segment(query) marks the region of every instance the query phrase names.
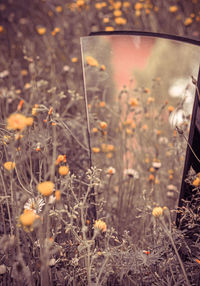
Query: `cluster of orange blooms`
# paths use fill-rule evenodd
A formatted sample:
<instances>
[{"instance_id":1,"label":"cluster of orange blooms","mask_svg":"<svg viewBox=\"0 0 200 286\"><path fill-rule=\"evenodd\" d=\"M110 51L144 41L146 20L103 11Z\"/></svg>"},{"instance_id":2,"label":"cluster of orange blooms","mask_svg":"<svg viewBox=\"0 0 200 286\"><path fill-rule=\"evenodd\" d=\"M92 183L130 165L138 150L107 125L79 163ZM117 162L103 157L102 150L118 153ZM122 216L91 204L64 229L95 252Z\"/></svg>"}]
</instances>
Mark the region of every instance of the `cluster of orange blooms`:
<instances>
[{"instance_id":1,"label":"cluster of orange blooms","mask_svg":"<svg viewBox=\"0 0 200 286\"><path fill-rule=\"evenodd\" d=\"M10 115L7 120L7 129L10 130L18 130L23 131L27 126L31 126L33 123L33 118L31 117L27 117L20 113L14 113Z\"/></svg>"},{"instance_id":2,"label":"cluster of orange blooms","mask_svg":"<svg viewBox=\"0 0 200 286\"><path fill-rule=\"evenodd\" d=\"M63 176L67 175L69 173L69 169L68 165L61 165L58 170L59 174ZM55 165L58 165L63 162L64 163L66 163L67 162L66 157L66 155L58 155L57 159L56 160Z\"/></svg>"}]
</instances>

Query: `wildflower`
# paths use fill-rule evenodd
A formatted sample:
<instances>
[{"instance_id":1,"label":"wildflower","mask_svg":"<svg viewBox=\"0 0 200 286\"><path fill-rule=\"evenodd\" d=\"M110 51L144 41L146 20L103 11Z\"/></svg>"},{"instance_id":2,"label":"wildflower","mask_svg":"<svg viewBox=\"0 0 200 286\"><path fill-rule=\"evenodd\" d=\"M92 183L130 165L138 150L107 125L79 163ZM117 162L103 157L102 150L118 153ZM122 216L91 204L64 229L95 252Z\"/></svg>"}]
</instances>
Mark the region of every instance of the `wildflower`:
<instances>
[{"instance_id":1,"label":"wildflower","mask_svg":"<svg viewBox=\"0 0 200 286\"><path fill-rule=\"evenodd\" d=\"M60 175L64 176L68 174L69 172L69 167L67 166L60 166L58 171Z\"/></svg>"},{"instance_id":2,"label":"wildflower","mask_svg":"<svg viewBox=\"0 0 200 286\"><path fill-rule=\"evenodd\" d=\"M107 128L107 123L103 121L99 123L101 124L100 125L101 129L103 129L103 130Z\"/></svg>"},{"instance_id":3,"label":"wildflower","mask_svg":"<svg viewBox=\"0 0 200 286\"><path fill-rule=\"evenodd\" d=\"M123 3L123 7L125 8L129 8L130 6L130 2L126 1Z\"/></svg>"},{"instance_id":4,"label":"wildflower","mask_svg":"<svg viewBox=\"0 0 200 286\"><path fill-rule=\"evenodd\" d=\"M130 177L135 177L133 178L137 179L139 178L139 174L138 171L137 171L134 169L128 168L130 169L125 169L124 171L124 175L126 175Z\"/></svg>"},{"instance_id":5,"label":"wildflower","mask_svg":"<svg viewBox=\"0 0 200 286\"><path fill-rule=\"evenodd\" d=\"M161 162L153 162L152 165L154 169L158 170L161 166L162 165Z\"/></svg>"},{"instance_id":6,"label":"wildflower","mask_svg":"<svg viewBox=\"0 0 200 286\"><path fill-rule=\"evenodd\" d=\"M135 10L141 10L143 8L143 4L141 3L136 3L135 6Z\"/></svg>"},{"instance_id":7,"label":"wildflower","mask_svg":"<svg viewBox=\"0 0 200 286\"><path fill-rule=\"evenodd\" d=\"M175 13L178 9L179 8L175 5L169 7L169 11L172 13Z\"/></svg>"},{"instance_id":8,"label":"wildflower","mask_svg":"<svg viewBox=\"0 0 200 286\"><path fill-rule=\"evenodd\" d=\"M105 26L105 31L114 31L114 27L108 26L106 28Z\"/></svg>"},{"instance_id":9,"label":"wildflower","mask_svg":"<svg viewBox=\"0 0 200 286\"><path fill-rule=\"evenodd\" d=\"M76 4L78 8L79 7L85 6L83 5L85 4L84 0L77 0Z\"/></svg>"},{"instance_id":10,"label":"wildflower","mask_svg":"<svg viewBox=\"0 0 200 286\"><path fill-rule=\"evenodd\" d=\"M94 228L103 232L106 232L107 227L105 222L99 219L100 220L96 220L94 224Z\"/></svg>"},{"instance_id":11,"label":"wildflower","mask_svg":"<svg viewBox=\"0 0 200 286\"><path fill-rule=\"evenodd\" d=\"M127 21L125 18L121 17L116 17L115 19L115 23L118 25L124 25L128 22Z\"/></svg>"},{"instance_id":12,"label":"wildflower","mask_svg":"<svg viewBox=\"0 0 200 286\"><path fill-rule=\"evenodd\" d=\"M197 179L196 177L192 183L193 186L198 187L200 184L200 178L197 177Z\"/></svg>"},{"instance_id":13,"label":"wildflower","mask_svg":"<svg viewBox=\"0 0 200 286\"><path fill-rule=\"evenodd\" d=\"M78 62L78 58L76 57L74 57L70 60L74 63Z\"/></svg>"},{"instance_id":14,"label":"wildflower","mask_svg":"<svg viewBox=\"0 0 200 286\"><path fill-rule=\"evenodd\" d=\"M55 35L60 32L60 28L59 27L55 27L53 31L51 32L52 36L56 36Z\"/></svg>"},{"instance_id":15,"label":"wildflower","mask_svg":"<svg viewBox=\"0 0 200 286\"><path fill-rule=\"evenodd\" d=\"M122 12L119 10L115 10L113 13L115 17L117 17L121 16Z\"/></svg>"},{"instance_id":16,"label":"wildflower","mask_svg":"<svg viewBox=\"0 0 200 286\"><path fill-rule=\"evenodd\" d=\"M39 141L36 146L35 151L38 152L41 150L41 143Z\"/></svg>"},{"instance_id":17,"label":"wildflower","mask_svg":"<svg viewBox=\"0 0 200 286\"><path fill-rule=\"evenodd\" d=\"M36 29L38 34L40 35L44 35L46 32L46 28L44 27L37 27Z\"/></svg>"},{"instance_id":18,"label":"wildflower","mask_svg":"<svg viewBox=\"0 0 200 286\"><path fill-rule=\"evenodd\" d=\"M25 210L23 214L20 217L20 221L23 225L23 226L27 227L28 226L32 226L34 222L37 217L37 215L33 212L35 211L29 210Z\"/></svg>"},{"instance_id":19,"label":"wildflower","mask_svg":"<svg viewBox=\"0 0 200 286\"><path fill-rule=\"evenodd\" d=\"M163 208L159 207L155 207L152 212L152 215L155 217L159 217L163 215Z\"/></svg>"},{"instance_id":20,"label":"wildflower","mask_svg":"<svg viewBox=\"0 0 200 286\"><path fill-rule=\"evenodd\" d=\"M175 108L174 107L170 105L169 107L168 105L168 110L171 114L172 110L173 112Z\"/></svg>"},{"instance_id":21,"label":"wildflower","mask_svg":"<svg viewBox=\"0 0 200 286\"><path fill-rule=\"evenodd\" d=\"M148 97L147 102L149 104L155 101L156 100L152 97Z\"/></svg>"},{"instance_id":22,"label":"wildflower","mask_svg":"<svg viewBox=\"0 0 200 286\"><path fill-rule=\"evenodd\" d=\"M114 9L116 9L116 10L121 8L122 3L120 2L122 1L116 1L118 2L114 2L113 5Z\"/></svg>"},{"instance_id":23,"label":"wildflower","mask_svg":"<svg viewBox=\"0 0 200 286\"><path fill-rule=\"evenodd\" d=\"M26 120L26 126L31 126L33 123L33 118L31 117L27 117Z\"/></svg>"},{"instance_id":24,"label":"wildflower","mask_svg":"<svg viewBox=\"0 0 200 286\"><path fill-rule=\"evenodd\" d=\"M131 98L129 102L129 103L132 107L136 107L138 104L138 100L134 98Z\"/></svg>"},{"instance_id":25,"label":"wildflower","mask_svg":"<svg viewBox=\"0 0 200 286\"><path fill-rule=\"evenodd\" d=\"M93 128L92 129L92 133L98 133L98 129L95 127Z\"/></svg>"},{"instance_id":26,"label":"wildflower","mask_svg":"<svg viewBox=\"0 0 200 286\"><path fill-rule=\"evenodd\" d=\"M144 131L146 131L148 128L149 127L145 124L140 128Z\"/></svg>"},{"instance_id":27,"label":"wildflower","mask_svg":"<svg viewBox=\"0 0 200 286\"><path fill-rule=\"evenodd\" d=\"M150 253L150 251L143 250L143 253L147 255L151 254Z\"/></svg>"},{"instance_id":28,"label":"wildflower","mask_svg":"<svg viewBox=\"0 0 200 286\"><path fill-rule=\"evenodd\" d=\"M94 66L98 67L99 65L98 61L94 58L91 56L87 56L86 59L86 63L90 66Z\"/></svg>"},{"instance_id":29,"label":"wildflower","mask_svg":"<svg viewBox=\"0 0 200 286\"><path fill-rule=\"evenodd\" d=\"M110 144L107 145L107 150L108 152L112 151L116 150L115 149L114 145Z\"/></svg>"},{"instance_id":30,"label":"wildflower","mask_svg":"<svg viewBox=\"0 0 200 286\"><path fill-rule=\"evenodd\" d=\"M100 107L105 107L105 105L106 105L104 101L101 101L99 104Z\"/></svg>"},{"instance_id":31,"label":"wildflower","mask_svg":"<svg viewBox=\"0 0 200 286\"><path fill-rule=\"evenodd\" d=\"M4 163L4 168L9 171L12 171L15 167L16 164L14 163L16 162L8 161Z\"/></svg>"},{"instance_id":32,"label":"wildflower","mask_svg":"<svg viewBox=\"0 0 200 286\"><path fill-rule=\"evenodd\" d=\"M126 128L126 133L129 135L133 134L132 130L130 128Z\"/></svg>"},{"instance_id":33,"label":"wildflower","mask_svg":"<svg viewBox=\"0 0 200 286\"><path fill-rule=\"evenodd\" d=\"M110 175L114 175L116 173L116 169L112 167L109 167L107 170L107 174Z\"/></svg>"},{"instance_id":34,"label":"wildflower","mask_svg":"<svg viewBox=\"0 0 200 286\"><path fill-rule=\"evenodd\" d=\"M12 130L21 130L25 129L26 125L27 125L27 121L25 116L21 114L17 113L13 113L15 114L11 114L7 120L7 129Z\"/></svg>"},{"instance_id":35,"label":"wildflower","mask_svg":"<svg viewBox=\"0 0 200 286\"><path fill-rule=\"evenodd\" d=\"M2 25L0 25L0 33L4 31L4 29Z\"/></svg>"},{"instance_id":36,"label":"wildflower","mask_svg":"<svg viewBox=\"0 0 200 286\"><path fill-rule=\"evenodd\" d=\"M106 157L109 159L111 159L113 156L114 155L110 152L106 154Z\"/></svg>"},{"instance_id":37,"label":"wildflower","mask_svg":"<svg viewBox=\"0 0 200 286\"><path fill-rule=\"evenodd\" d=\"M60 13L64 10L63 9L62 6L57 6L56 9L57 12Z\"/></svg>"},{"instance_id":38,"label":"wildflower","mask_svg":"<svg viewBox=\"0 0 200 286\"><path fill-rule=\"evenodd\" d=\"M99 153L100 152L100 148L98 147L93 147L92 150L94 153Z\"/></svg>"},{"instance_id":39,"label":"wildflower","mask_svg":"<svg viewBox=\"0 0 200 286\"><path fill-rule=\"evenodd\" d=\"M60 190L56 190L55 193L55 195L56 201L60 201L61 197L61 193Z\"/></svg>"},{"instance_id":40,"label":"wildflower","mask_svg":"<svg viewBox=\"0 0 200 286\"><path fill-rule=\"evenodd\" d=\"M106 16L103 20L104 23L109 23L109 18L107 17Z\"/></svg>"},{"instance_id":41,"label":"wildflower","mask_svg":"<svg viewBox=\"0 0 200 286\"><path fill-rule=\"evenodd\" d=\"M43 207L45 204L44 200L41 198L31 198L25 203L24 208L24 209L28 210L32 210L35 213L39 213L41 212Z\"/></svg>"},{"instance_id":42,"label":"wildflower","mask_svg":"<svg viewBox=\"0 0 200 286\"><path fill-rule=\"evenodd\" d=\"M148 179L150 183L151 182L155 180L155 178L153 174L150 174Z\"/></svg>"},{"instance_id":43,"label":"wildflower","mask_svg":"<svg viewBox=\"0 0 200 286\"><path fill-rule=\"evenodd\" d=\"M152 167L148 170L152 173L156 172L154 171L156 170Z\"/></svg>"},{"instance_id":44,"label":"wildflower","mask_svg":"<svg viewBox=\"0 0 200 286\"><path fill-rule=\"evenodd\" d=\"M64 158L65 155L58 155L57 159L56 160L55 165L57 165L61 163L63 161L64 161L65 156Z\"/></svg>"},{"instance_id":45,"label":"wildflower","mask_svg":"<svg viewBox=\"0 0 200 286\"><path fill-rule=\"evenodd\" d=\"M54 183L50 181L45 181L43 182L42 182L37 185L37 189L42 195L46 196L50 196L52 194L54 187Z\"/></svg>"},{"instance_id":46,"label":"wildflower","mask_svg":"<svg viewBox=\"0 0 200 286\"><path fill-rule=\"evenodd\" d=\"M95 6L96 9L99 10L103 8L102 3L96 3Z\"/></svg>"},{"instance_id":47,"label":"wildflower","mask_svg":"<svg viewBox=\"0 0 200 286\"><path fill-rule=\"evenodd\" d=\"M185 19L184 24L185 26L189 26L192 22L192 19L189 17Z\"/></svg>"}]
</instances>

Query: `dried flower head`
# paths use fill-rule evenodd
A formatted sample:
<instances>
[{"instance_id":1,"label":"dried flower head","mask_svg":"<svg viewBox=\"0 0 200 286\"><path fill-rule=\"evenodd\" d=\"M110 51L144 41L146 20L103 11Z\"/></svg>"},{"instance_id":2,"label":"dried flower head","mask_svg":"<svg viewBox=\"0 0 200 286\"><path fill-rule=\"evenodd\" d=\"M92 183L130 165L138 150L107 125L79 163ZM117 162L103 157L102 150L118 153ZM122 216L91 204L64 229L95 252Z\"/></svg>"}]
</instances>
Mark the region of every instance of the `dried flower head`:
<instances>
[{"instance_id":1,"label":"dried flower head","mask_svg":"<svg viewBox=\"0 0 200 286\"><path fill-rule=\"evenodd\" d=\"M43 207L45 204L44 200L43 199L38 197L39 198L33 198L27 199L29 200L25 203L24 208L24 209L28 210L32 210L35 213L39 213L41 212Z\"/></svg>"},{"instance_id":2,"label":"dried flower head","mask_svg":"<svg viewBox=\"0 0 200 286\"><path fill-rule=\"evenodd\" d=\"M103 232L106 232L107 226L105 222L100 219L98 220L96 220L94 224L94 228L97 230L99 230Z\"/></svg>"},{"instance_id":3,"label":"dried flower head","mask_svg":"<svg viewBox=\"0 0 200 286\"><path fill-rule=\"evenodd\" d=\"M38 184L37 186L37 190L44 196L50 196L52 194L54 187L54 183L50 181L45 181L43 182Z\"/></svg>"}]
</instances>

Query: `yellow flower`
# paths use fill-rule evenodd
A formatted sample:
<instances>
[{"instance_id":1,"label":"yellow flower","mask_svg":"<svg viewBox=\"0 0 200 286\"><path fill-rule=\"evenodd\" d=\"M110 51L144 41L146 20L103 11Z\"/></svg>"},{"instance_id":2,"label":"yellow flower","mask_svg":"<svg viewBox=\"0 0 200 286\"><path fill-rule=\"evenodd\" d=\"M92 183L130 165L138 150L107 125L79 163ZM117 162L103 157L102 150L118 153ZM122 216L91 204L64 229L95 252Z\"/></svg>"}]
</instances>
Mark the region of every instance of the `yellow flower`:
<instances>
[{"instance_id":1,"label":"yellow flower","mask_svg":"<svg viewBox=\"0 0 200 286\"><path fill-rule=\"evenodd\" d=\"M94 58L91 56L87 56L86 59L86 63L91 66L95 66L98 67L99 65L98 61Z\"/></svg>"},{"instance_id":2,"label":"yellow flower","mask_svg":"<svg viewBox=\"0 0 200 286\"><path fill-rule=\"evenodd\" d=\"M134 98L131 98L129 102L129 103L132 107L136 107L138 104L138 100Z\"/></svg>"},{"instance_id":3,"label":"yellow flower","mask_svg":"<svg viewBox=\"0 0 200 286\"><path fill-rule=\"evenodd\" d=\"M56 160L55 165L61 164L59 163L63 161L64 161L65 157L65 155L58 155L57 159Z\"/></svg>"},{"instance_id":4,"label":"yellow flower","mask_svg":"<svg viewBox=\"0 0 200 286\"><path fill-rule=\"evenodd\" d=\"M106 232L107 227L105 222L99 219L100 220L96 220L94 224L94 228L103 232Z\"/></svg>"},{"instance_id":5,"label":"yellow flower","mask_svg":"<svg viewBox=\"0 0 200 286\"><path fill-rule=\"evenodd\" d=\"M106 26L108 27L105 27L105 31L114 31L114 28L110 26Z\"/></svg>"},{"instance_id":6,"label":"yellow flower","mask_svg":"<svg viewBox=\"0 0 200 286\"><path fill-rule=\"evenodd\" d=\"M42 195L46 196L50 196L52 194L54 187L54 183L50 181L43 181L45 182L40 183L37 185L37 189Z\"/></svg>"},{"instance_id":7,"label":"yellow flower","mask_svg":"<svg viewBox=\"0 0 200 286\"><path fill-rule=\"evenodd\" d=\"M22 77L23 76L27 76L28 75L28 71L26 69L22 69L21 72Z\"/></svg>"},{"instance_id":8,"label":"yellow flower","mask_svg":"<svg viewBox=\"0 0 200 286\"><path fill-rule=\"evenodd\" d=\"M57 6L56 9L57 12L60 13L64 10L63 9L62 6Z\"/></svg>"},{"instance_id":9,"label":"yellow flower","mask_svg":"<svg viewBox=\"0 0 200 286\"><path fill-rule=\"evenodd\" d=\"M175 13L178 9L179 8L175 5L169 7L169 11L172 13Z\"/></svg>"},{"instance_id":10,"label":"yellow flower","mask_svg":"<svg viewBox=\"0 0 200 286\"><path fill-rule=\"evenodd\" d=\"M31 126L33 123L33 118L31 117L27 117L26 120L26 126Z\"/></svg>"},{"instance_id":11,"label":"yellow flower","mask_svg":"<svg viewBox=\"0 0 200 286\"><path fill-rule=\"evenodd\" d=\"M185 26L189 26L192 22L192 19L189 17L185 19L184 24Z\"/></svg>"},{"instance_id":12,"label":"yellow flower","mask_svg":"<svg viewBox=\"0 0 200 286\"><path fill-rule=\"evenodd\" d=\"M74 57L70 60L74 63L78 62L78 58L76 57Z\"/></svg>"},{"instance_id":13,"label":"yellow flower","mask_svg":"<svg viewBox=\"0 0 200 286\"><path fill-rule=\"evenodd\" d=\"M103 129L103 130L107 128L107 123L103 121L99 123L101 124L100 125L101 129Z\"/></svg>"},{"instance_id":14,"label":"yellow flower","mask_svg":"<svg viewBox=\"0 0 200 286\"><path fill-rule=\"evenodd\" d=\"M114 12L113 13L115 17L118 17L122 15L122 12L119 10L114 10Z\"/></svg>"},{"instance_id":15,"label":"yellow flower","mask_svg":"<svg viewBox=\"0 0 200 286\"><path fill-rule=\"evenodd\" d=\"M69 172L69 167L67 166L60 166L58 171L60 175L64 176L68 174Z\"/></svg>"},{"instance_id":16,"label":"yellow flower","mask_svg":"<svg viewBox=\"0 0 200 286\"><path fill-rule=\"evenodd\" d=\"M126 19L121 17L117 17L116 19L115 17L115 23L118 25L124 25L128 22L127 21Z\"/></svg>"},{"instance_id":17,"label":"yellow flower","mask_svg":"<svg viewBox=\"0 0 200 286\"><path fill-rule=\"evenodd\" d=\"M20 221L23 225L24 226L32 226L32 225L37 217L39 217L33 212L35 211L31 210L26 209L25 211L24 209L24 213L20 216Z\"/></svg>"},{"instance_id":18,"label":"yellow flower","mask_svg":"<svg viewBox=\"0 0 200 286\"><path fill-rule=\"evenodd\" d=\"M9 171L13 170L14 169L16 164L14 163L16 162L8 161L4 163L4 168Z\"/></svg>"},{"instance_id":19,"label":"yellow flower","mask_svg":"<svg viewBox=\"0 0 200 286\"><path fill-rule=\"evenodd\" d=\"M154 167L152 167L148 170L152 173L156 172L155 171Z\"/></svg>"},{"instance_id":20,"label":"yellow flower","mask_svg":"<svg viewBox=\"0 0 200 286\"><path fill-rule=\"evenodd\" d=\"M77 0L76 4L78 8L79 7L84 6L85 3L84 0Z\"/></svg>"},{"instance_id":21,"label":"yellow flower","mask_svg":"<svg viewBox=\"0 0 200 286\"><path fill-rule=\"evenodd\" d=\"M96 3L95 6L96 9L99 10L102 8L103 8L103 7L102 3Z\"/></svg>"},{"instance_id":22,"label":"yellow flower","mask_svg":"<svg viewBox=\"0 0 200 286\"><path fill-rule=\"evenodd\" d=\"M125 8L129 8L130 6L130 2L126 1L123 3L123 7Z\"/></svg>"},{"instance_id":23,"label":"yellow flower","mask_svg":"<svg viewBox=\"0 0 200 286\"><path fill-rule=\"evenodd\" d=\"M36 29L38 34L40 35L44 35L46 32L46 28L44 27L37 27Z\"/></svg>"},{"instance_id":24,"label":"yellow flower","mask_svg":"<svg viewBox=\"0 0 200 286\"><path fill-rule=\"evenodd\" d=\"M92 130L92 133L98 133L98 129L94 127Z\"/></svg>"},{"instance_id":25,"label":"yellow flower","mask_svg":"<svg viewBox=\"0 0 200 286\"><path fill-rule=\"evenodd\" d=\"M122 4L121 1L118 1L113 3L114 9L120 9Z\"/></svg>"},{"instance_id":26,"label":"yellow flower","mask_svg":"<svg viewBox=\"0 0 200 286\"><path fill-rule=\"evenodd\" d=\"M25 89L30 89L31 88L31 84L30 83L26 83L24 86Z\"/></svg>"},{"instance_id":27,"label":"yellow flower","mask_svg":"<svg viewBox=\"0 0 200 286\"><path fill-rule=\"evenodd\" d=\"M100 152L100 148L98 147L93 147L92 150L94 153L99 153Z\"/></svg>"},{"instance_id":28,"label":"yellow flower","mask_svg":"<svg viewBox=\"0 0 200 286\"><path fill-rule=\"evenodd\" d=\"M55 27L53 31L51 32L52 36L56 36L55 35L60 32L60 28L59 27Z\"/></svg>"},{"instance_id":29,"label":"yellow flower","mask_svg":"<svg viewBox=\"0 0 200 286\"><path fill-rule=\"evenodd\" d=\"M152 212L152 215L155 217L159 217L163 215L163 209L160 207L155 207Z\"/></svg>"},{"instance_id":30,"label":"yellow flower","mask_svg":"<svg viewBox=\"0 0 200 286\"><path fill-rule=\"evenodd\" d=\"M110 152L106 154L106 157L109 159L111 159L113 156L114 155Z\"/></svg>"},{"instance_id":31,"label":"yellow flower","mask_svg":"<svg viewBox=\"0 0 200 286\"><path fill-rule=\"evenodd\" d=\"M11 114L7 120L7 129L12 130L21 130L25 129L25 128L27 125L27 119L24 115L17 113L13 113L15 114Z\"/></svg>"}]
</instances>

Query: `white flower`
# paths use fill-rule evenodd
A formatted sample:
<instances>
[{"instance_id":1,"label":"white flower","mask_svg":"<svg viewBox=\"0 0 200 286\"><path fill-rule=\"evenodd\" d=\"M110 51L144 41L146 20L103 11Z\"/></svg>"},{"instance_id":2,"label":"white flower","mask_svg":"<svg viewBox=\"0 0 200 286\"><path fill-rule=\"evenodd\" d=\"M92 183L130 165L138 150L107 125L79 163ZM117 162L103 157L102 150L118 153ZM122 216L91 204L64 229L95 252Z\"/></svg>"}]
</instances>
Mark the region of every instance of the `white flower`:
<instances>
[{"instance_id":1,"label":"white flower","mask_svg":"<svg viewBox=\"0 0 200 286\"><path fill-rule=\"evenodd\" d=\"M114 175L116 173L116 169L112 167L109 167L106 172L108 175Z\"/></svg>"},{"instance_id":2,"label":"white flower","mask_svg":"<svg viewBox=\"0 0 200 286\"><path fill-rule=\"evenodd\" d=\"M124 174L130 177L135 177L133 178L137 179L139 178L139 174L138 171L137 171L134 169L128 168L130 169L126 169L124 172Z\"/></svg>"},{"instance_id":3,"label":"white flower","mask_svg":"<svg viewBox=\"0 0 200 286\"><path fill-rule=\"evenodd\" d=\"M168 138L166 137L160 137L159 139L159 143L162 144L168 144Z\"/></svg>"},{"instance_id":4,"label":"white flower","mask_svg":"<svg viewBox=\"0 0 200 286\"><path fill-rule=\"evenodd\" d=\"M43 207L45 204L44 200L43 199L38 197L39 198L31 198L25 203L24 208L25 209L33 210L35 213L39 213L41 212Z\"/></svg>"},{"instance_id":5,"label":"white flower","mask_svg":"<svg viewBox=\"0 0 200 286\"><path fill-rule=\"evenodd\" d=\"M176 186L171 184L167 186L167 190L170 191L178 192L178 190Z\"/></svg>"},{"instance_id":6,"label":"white flower","mask_svg":"<svg viewBox=\"0 0 200 286\"><path fill-rule=\"evenodd\" d=\"M184 110L182 109L174 109L176 110L172 111L169 117L169 122L172 128L176 128L174 127L179 126L177 127L181 126L184 122L188 121L186 119L186 114Z\"/></svg>"},{"instance_id":7,"label":"white flower","mask_svg":"<svg viewBox=\"0 0 200 286\"><path fill-rule=\"evenodd\" d=\"M162 165L161 162L153 162L152 165L152 167L156 168L154 169L159 169L161 166Z\"/></svg>"}]
</instances>

